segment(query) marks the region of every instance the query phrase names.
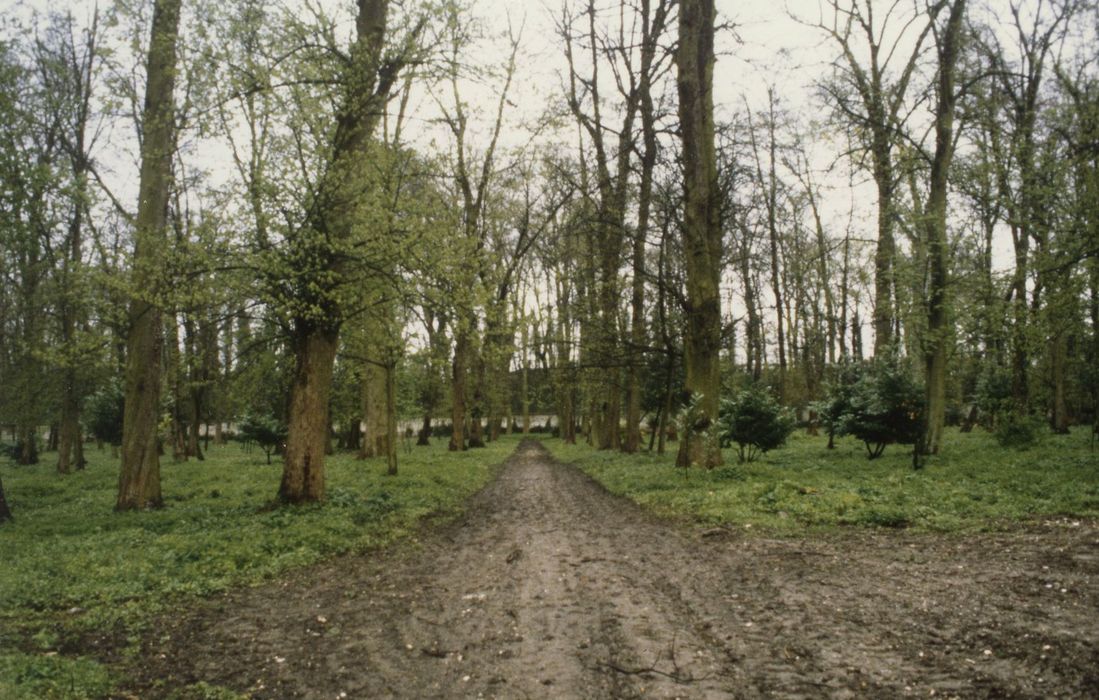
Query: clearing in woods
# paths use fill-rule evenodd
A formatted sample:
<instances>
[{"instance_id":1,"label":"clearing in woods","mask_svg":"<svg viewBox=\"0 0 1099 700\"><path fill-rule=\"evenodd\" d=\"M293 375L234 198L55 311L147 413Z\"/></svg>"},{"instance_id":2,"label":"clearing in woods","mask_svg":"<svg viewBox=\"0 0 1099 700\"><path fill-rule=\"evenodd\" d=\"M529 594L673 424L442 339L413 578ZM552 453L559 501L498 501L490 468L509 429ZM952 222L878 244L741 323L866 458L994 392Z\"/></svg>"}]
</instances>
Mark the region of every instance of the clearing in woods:
<instances>
[{"instance_id":1,"label":"clearing in woods","mask_svg":"<svg viewBox=\"0 0 1099 700\"><path fill-rule=\"evenodd\" d=\"M462 519L385 552L339 559L276 583L221 596L160 624L149 637L135 692L145 698L202 681L235 689L256 698L501 697L627 698L632 697L1099 697L1099 529L1090 523L1050 522L1014 532L963 537L893 532L859 532L807 539L770 539L680 526L652 517L630 502L611 496L578 469L554 461L539 443L525 440L491 484L474 497Z\"/></svg>"}]
</instances>

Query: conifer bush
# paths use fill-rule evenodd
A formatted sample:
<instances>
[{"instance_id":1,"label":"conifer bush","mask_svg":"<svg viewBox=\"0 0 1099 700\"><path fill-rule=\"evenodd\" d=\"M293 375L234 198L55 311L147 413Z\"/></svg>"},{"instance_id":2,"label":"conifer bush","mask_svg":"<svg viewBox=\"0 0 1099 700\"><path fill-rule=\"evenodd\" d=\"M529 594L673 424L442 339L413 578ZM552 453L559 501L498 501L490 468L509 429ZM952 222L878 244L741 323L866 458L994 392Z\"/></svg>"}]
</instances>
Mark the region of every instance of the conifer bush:
<instances>
[{"instance_id":1,"label":"conifer bush","mask_svg":"<svg viewBox=\"0 0 1099 700\"><path fill-rule=\"evenodd\" d=\"M922 435L924 389L914 378L908 367L898 360L885 360L872 363L866 367L856 383L851 387L846 409L839 419L839 434L851 435L865 444L869 459L879 458L889 444L916 444Z\"/></svg>"},{"instance_id":2,"label":"conifer bush","mask_svg":"<svg viewBox=\"0 0 1099 700\"><path fill-rule=\"evenodd\" d=\"M794 418L788 410L781 406L766 388L755 386L741 391L735 397L721 401L719 412L719 435L722 447L737 445L739 462L752 462L760 455L783 445L796 426Z\"/></svg>"}]
</instances>

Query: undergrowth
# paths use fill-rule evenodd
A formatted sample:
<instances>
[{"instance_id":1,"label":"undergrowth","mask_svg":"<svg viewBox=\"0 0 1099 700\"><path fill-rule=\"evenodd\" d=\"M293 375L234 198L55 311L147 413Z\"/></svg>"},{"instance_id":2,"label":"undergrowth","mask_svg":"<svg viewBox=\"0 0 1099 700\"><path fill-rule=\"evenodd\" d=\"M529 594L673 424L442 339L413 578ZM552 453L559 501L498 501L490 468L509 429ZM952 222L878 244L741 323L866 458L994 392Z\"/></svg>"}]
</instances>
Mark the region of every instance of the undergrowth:
<instances>
[{"instance_id":1,"label":"undergrowth","mask_svg":"<svg viewBox=\"0 0 1099 700\"><path fill-rule=\"evenodd\" d=\"M41 464L29 468L0 463L4 487L15 518L0 528L0 698L92 698L107 695L112 685L106 668L82 656L82 639L105 634L128 641L134 654L144 629L156 617L196 597L254 584L341 553L365 551L410 534L425 515L451 513L489 479L491 468L514 450L517 439L507 438L480 450L448 454L445 439L400 455L400 475L385 476L384 460L357 461L351 454L327 458L328 503L318 506L268 508L279 486L280 465L267 466L262 451L246 452L235 445L211 448L206 460L173 464L168 457L161 462L165 508L154 512L113 513L118 477L117 463L106 453L90 449L87 470L61 477L53 471L52 454L44 454Z\"/></svg>"},{"instance_id":2,"label":"undergrowth","mask_svg":"<svg viewBox=\"0 0 1099 700\"><path fill-rule=\"evenodd\" d=\"M725 466L710 470L685 470L674 467L676 443L670 443L667 455L627 455L549 440L544 443L560 460L575 463L611 490L665 515L690 518L703 523L755 528L782 535L850 526L900 528L942 532L958 532L997 529L1043 517L1099 517L1099 452L1091 449L1086 429L1068 435L1047 437L1041 448L1022 451L999 446L993 436L981 431L965 434L949 429L940 456L929 458L921 471L912 470L910 450L893 449L877 460L868 461L862 445L853 439L837 439L835 450L826 450L827 437L812 437L800 432L791 437L787 447L770 452L757 463L737 464L735 450L725 450Z\"/></svg>"}]
</instances>

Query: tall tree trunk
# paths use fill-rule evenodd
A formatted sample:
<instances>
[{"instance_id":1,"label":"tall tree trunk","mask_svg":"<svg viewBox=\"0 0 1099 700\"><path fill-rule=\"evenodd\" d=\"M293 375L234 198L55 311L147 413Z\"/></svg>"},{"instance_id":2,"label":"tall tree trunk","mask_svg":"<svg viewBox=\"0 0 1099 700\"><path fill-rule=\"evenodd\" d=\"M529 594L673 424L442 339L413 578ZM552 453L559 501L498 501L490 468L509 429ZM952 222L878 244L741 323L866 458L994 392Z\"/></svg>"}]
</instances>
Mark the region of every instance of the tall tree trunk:
<instances>
[{"instance_id":1,"label":"tall tree trunk","mask_svg":"<svg viewBox=\"0 0 1099 700\"><path fill-rule=\"evenodd\" d=\"M891 153L891 137L886 133L875 133L873 150L874 162L874 177L878 194L878 232L874 260L874 300L873 315L874 337L874 357L880 357L891 351L894 345L893 326L895 318L893 301L895 252L894 223L895 212L894 195L895 182Z\"/></svg>"},{"instance_id":2,"label":"tall tree trunk","mask_svg":"<svg viewBox=\"0 0 1099 700\"><path fill-rule=\"evenodd\" d=\"M935 116L936 147L932 162L926 219L926 248L929 272L928 295L928 325L925 343L925 432L923 448L928 455L940 453L945 421L947 359L953 332L949 314L948 284L949 252L947 237L947 198L949 173L954 151L954 135L953 128L956 102L955 71L960 52L959 44L967 0L953 0L946 26L938 38L938 69L937 104Z\"/></svg>"},{"instance_id":3,"label":"tall tree trunk","mask_svg":"<svg viewBox=\"0 0 1099 700\"><path fill-rule=\"evenodd\" d=\"M37 439L38 435L37 427L27 423L22 423L17 430L17 440L18 452L16 456L16 463L23 466L36 465L39 461L39 456Z\"/></svg>"},{"instance_id":4,"label":"tall tree trunk","mask_svg":"<svg viewBox=\"0 0 1099 700\"><path fill-rule=\"evenodd\" d=\"M465 434L467 381L470 350L470 331L465 320L460 318L457 325L452 366L452 433L448 447L449 451L463 451L467 449Z\"/></svg>"},{"instance_id":5,"label":"tall tree trunk","mask_svg":"<svg viewBox=\"0 0 1099 700\"><path fill-rule=\"evenodd\" d=\"M529 321L522 309L517 309L516 316L520 319L522 352L521 359L521 428L523 436L529 434L531 425L530 407L531 403L529 377Z\"/></svg>"},{"instance_id":6,"label":"tall tree trunk","mask_svg":"<svg viewBox=\"0 0 1099 700\"><path fill-rule=\"evenodd\" d=\"M1055 330L1050 343L1052 382L1053 386L1051 426L1052 431L1058 434L1068 434L1070 430L1070 419L1067 400L1067 390L1066 369L1068 357L1068 335L1064 328Z\"/></svg>"},{"instance_id":7,"label":"tall tree trunk","mask_svg":"<svg viewBox=\"0 0 1099 700\"><path fill-rule=\"evenodd\" d=\"M714 30L715 12L713 0L680 0L679 46L676 55L684 176L684 217L683 234L687 295L687 324L685 344L686 387L699 401L700 414L682 437L677 463L681 466L700 465L711 468L722 463L715 430L717 420L720 389L721 304L719 290L722 252L722 228L720 218L720 197L714 140L713 103Z\"/></svg>"},{"instance_id":8,"label":"tall tree trunk","mask_svg":"<svg viewBox=\"0 0 1099 700\"><path fill-rule=\"evenodd\" d=\"M646 341L644 310L645 276L645 252L650 220L653 180L658 148L656 129L655 110L651 87L657 44L664 28L667 4L661 0L655 17L650 19L651 0L641 0L642 24L641 72L639 88L639 109L642 125L643 149L641 157L641 173L638 195L638 218L632 253L633 274L631 308L631 341L628 386L626 433L623 450L628 453L639 451L641 440L641 377L644 356L643 347Z\"/></svg>"},{"instance_id":9,"label":"tall tree trunk","mask_svg":"<svg viewBox=\"0 0 1099 700\"><path fill-rule=\"evenodd\" d=\"M292 504L324 500L325 493L324 461L329 439L329 403L331 382L339 332L331 328L306 326L297 332L294 340L296 363L291 386L287 438L284 451L284 470L278 494L280 502Z\"/></svg>"},{"instance_id":10,"label":"tall tree trunk","mask_svg":"<svg viewBox=\"0 0 1099 700\"><path fill-rule=\"evenodd\" d=\"M635 453L639 450L641 442L641 378L645 332L644 305L645 231L648 227L649 205L646 200L641 206L639 214L639 223L633 246L633 270L629 359L627 386L627 403L626 432L622 450L627 453ZM641 189L645 189L644 175Z\"/></svg>"},{"instance_id":11,"label":"tall tree trunk","mask_svg":"<svg viewBox=\"0 0 1099 700\"><path fill-rule=\"evenodd\" d=\"M12 520L12 515L6 499L2 481L0 481L0 524Z\"/></svg>"},{"instance_id":12,"label":"tall tree trunk","mask_svg":"<svg viewBox=\"0 0 1099 700\"><path fill-rule=\"evenodd\" d=\"M80 408L76 385L77 378L75 370L71 368L66 368L63 373L63 391L62 391L57 470L59 474L69 474L73 468L80 470L84 468L82 452L80 448Z\"/></svg>"},{"instance_id":13,"label":"tall tree trunk","mask_svg":"<svg viewBox=\"0 0 1099 700\"><path fill-rule=\"evenodd\" d=\"M396 373L396 353L392 351L384 369L385 375L386 440L387 474L395 476L398 472L397 445L398 440L397 415Z\"/></svg>"},{"instance_id":14,"label":"tall tree trunk","mask_svg":"<svg viewBox=\"0 0 1099 700\"><path fill-rule=\"evenodd\" d=\"M385 0L358 0L356 34L343 77L343 96L334 131L331 161L321 184L321 192L308 215L314 230L325 231L329 240L347 241L360 221L358 213L368 182L373 133L384 110L383 106L401 69L404 57L384 58L389 1ZM278 496L282 502L293 503L323 500L325 491L324 460L328 442L328 406L334 362L342 319L338 306L333 301L324 312L324 319L295 318L296 372L290 391L287 446L284 455L283 475ZM329 281L318 281L332 297L338 290L327 286L337 286L344 280L343 255L322 249L325 276ZM311 253L309 241L294 241Z\"/></svg>"},{"instance_id":15,"label":"tall tree trunk","mask_svg":"<svg viewBox=\"0 0 1099 700\"><path fill-rule=\"evenodd\" d=\"M362 366L362 421L364 428L364 434L358 455L360 459L379 457L388 454L388 440L386 370L380 363L380 359L372 359L379 356L371 338L367 342L371 357Z\"/></svg>"},{"instance_id":16,"label":"tall tree trunk","mask_svg":"<svg viewBox=\"0 0 1099 700\"><path fill-rule=\"evenodd\" d=\"M785 321L790 318L789 314L784 314L784 296L779 258L778 204L777 151L775 133L774 90L769 87L768 92L769 115L767 124L769 165L767 176L763 175L757 155L757 163L759 184L766 192L767 221L771 270L771 289L775 303L777 344L779 367L779 388L778 393L780 402L785 402L787 390L787 354Z\"/></svg>"},{"instance_id":17,"label":"tall tree trunk","mask_svg":"<svg viewBox=\"0 0 1099 700\"><path fill-rule=\"evenodd\" d=\"M1015 267L1012 277L1012 309L1013 313L1012 336L1012 395L1016 412L1023 416L1028 412L1029 396L1029 341L1027 332L1029 312L1027 301L1027 288L1029 245L1029 235L1013 226L1013 237L1015 257Z\"/></svg>"},{"instance_id":18,"label":"tall tree trunk","mask_svg":"<svg viewBox=\"0 0 1099 700\"><path fill-rule=\"evenodd\" d=\"M471 407L469 418L469 431L468 448L485 448L484 433L484 418L485 398L484 389L486 377L486 370L483 343L481 348L475 348L472 354L472 377L473 381Z\"/></svg>"},{"instance_id":19,"label":"tall tree trunk","mask_svg":"<svg viewBox=\"0 0 1099 700\"><path fill-rule=\"evenodd\" d=\"M134 293L130 301L125 401L121 463L116 509L125 510L162 507L158 438L163 340L163 324L155 293L164 289L157 281L161 272L161 252L167 243L167 209L171 177L171 164L174 147L174 89L176 70L176 51L181 0L156 0L148 52L146 93L142 124L141 166L132 281Z\"/></svg>"}]
</instances>

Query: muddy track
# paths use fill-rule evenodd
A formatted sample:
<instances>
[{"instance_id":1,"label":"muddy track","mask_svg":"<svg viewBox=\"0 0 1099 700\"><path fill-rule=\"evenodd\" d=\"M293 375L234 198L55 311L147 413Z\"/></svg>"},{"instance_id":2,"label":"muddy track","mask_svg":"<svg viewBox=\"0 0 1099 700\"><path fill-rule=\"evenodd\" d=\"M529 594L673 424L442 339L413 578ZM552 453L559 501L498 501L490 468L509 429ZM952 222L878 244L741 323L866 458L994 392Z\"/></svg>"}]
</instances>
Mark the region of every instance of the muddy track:
<instances>
[{"instance_id":1,"label":"muddy track","mask_svg":"<svg viewBox=\"0 0 1099 700\"><path fill-rule=\"evenodd\" d=\"M146 643L153 660L137 670L140 697L155 697L199 681L230 687L259 698L499 697L503 698L762 697L1099 697L1099 530L1091 523L1052 522L1015 533L959 538L887 532L811 539L777 540L675 527L608 493L577 469L554 462L541 445L529 440L510 458L495 481L474 497L464 518L410 544L368 556L343 558L273 584L220 597L163 623Z\"/></svg>"}]
</instances>

